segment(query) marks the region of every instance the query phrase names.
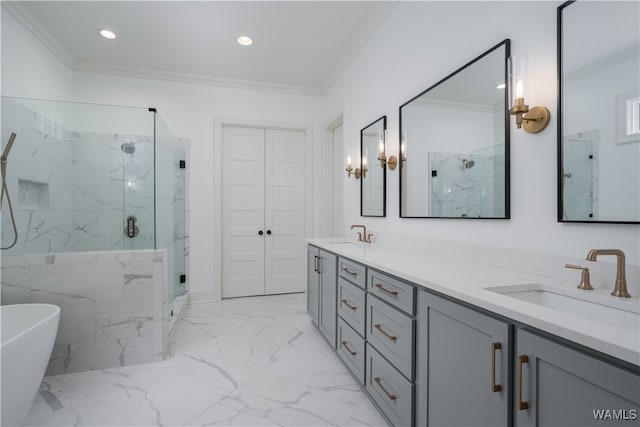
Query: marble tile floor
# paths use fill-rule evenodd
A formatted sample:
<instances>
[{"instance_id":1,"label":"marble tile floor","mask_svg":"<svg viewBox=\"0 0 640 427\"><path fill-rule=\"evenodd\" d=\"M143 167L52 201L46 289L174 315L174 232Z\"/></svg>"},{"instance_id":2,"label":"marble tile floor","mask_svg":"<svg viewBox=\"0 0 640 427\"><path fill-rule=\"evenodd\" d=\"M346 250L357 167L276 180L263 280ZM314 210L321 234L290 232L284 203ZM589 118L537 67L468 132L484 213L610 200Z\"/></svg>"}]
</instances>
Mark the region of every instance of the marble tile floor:
<instances>
[{"instance_id":1,"label":"marble tile floor","mask_svg":"<svg viewBox=\"0 0 640 427\"><path fill-rule=\"evenodd\" d=\"M269 425L292 426L386 426L386 423L312 323L306 312L306 294L284 295L233 299L215 303L192 304L187 307L164 361L116 368L46 377L25 425L32 426L258 426Z\"/></svg>"}]
</instances>

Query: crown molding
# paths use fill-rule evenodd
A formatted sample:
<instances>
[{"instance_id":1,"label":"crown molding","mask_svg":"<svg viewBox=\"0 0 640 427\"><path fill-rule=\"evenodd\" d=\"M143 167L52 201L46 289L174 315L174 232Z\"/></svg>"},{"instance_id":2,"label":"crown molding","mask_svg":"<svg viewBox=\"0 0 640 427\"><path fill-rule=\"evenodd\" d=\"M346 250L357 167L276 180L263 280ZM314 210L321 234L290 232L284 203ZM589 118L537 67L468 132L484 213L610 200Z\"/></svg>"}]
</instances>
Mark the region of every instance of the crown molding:
<instances>
[{"instance_id":1,"label":"crown molding","mask_svg":"<svg viewBox=\"0 0 640 427\"><path fill-rule=\"evenodd\" d=\"M25 7L18 2L12 1L2 0L1 5L2 9L9 13L25 28L35 37L68 67L69 69L73 70L77 61L72 54L59 43L56 38L51 35L39 22L33 15L28 12Z\"/></svg>"},{"instance_id":2,"label":"crown molding","mask_svg":"<svg viewBox=\"0 0 640 427\"><path fill-rule=\"evenodd\" d=\"M322 83L321 91L324 95L337 80L353 60L361 51L372 36L378 29L396 7L398 3L397 1L386 1L379 4L367 23L358 33L354 38L345 52L340 59L332 69Z\"/></svg>"},{"instance_id":3,"label":"crown molding","mask_svg":"<svg viewBox=\"0 0 640 427\"><path fill-rule=\"evenodd\" d=\"M207 75L173 72L159 70L111 65L80 61L75 64L74 71L98 74L103 74L137 78L170 81L193 84L217 86L229 88L246 89L258 91L268 91L273 92L309 96L322 96L323 92L318 88L280 84L240 79L225 78Z\"/></svg>"}]
</instances>

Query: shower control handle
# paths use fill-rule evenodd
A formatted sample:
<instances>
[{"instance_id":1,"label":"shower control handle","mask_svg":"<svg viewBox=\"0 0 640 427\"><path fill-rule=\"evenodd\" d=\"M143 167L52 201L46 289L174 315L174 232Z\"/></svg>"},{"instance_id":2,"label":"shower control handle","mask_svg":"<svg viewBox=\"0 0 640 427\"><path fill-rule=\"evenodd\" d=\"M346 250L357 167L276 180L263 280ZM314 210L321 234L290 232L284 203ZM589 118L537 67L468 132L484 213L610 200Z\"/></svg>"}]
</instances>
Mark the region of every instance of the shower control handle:
<instances>
[{"instance_id":1,"label":"shower control handle","mask_svg":"<svg viewBox=\"0 0 640 427\"><path fill-rule=\"evenodd\" d=\"M126 234L129 238L133 238L137 236L139 233L139 227L136 225L137 219L134 215L131 215L127 217L127 225L125 229L126 233Z\"/></svg>"},{"instance_id":2,"label":"shower control handle","mask_svg":"<svg viewBox=\"0 0 640 427\"><path fill-rule=\"evenodd\" d=\"M272 231L271 230L267 230L266 234L267 232L267 235L271 235L272 233Z\"/></svg>"},{"instance_id":3,"label":"shower control handle","mask_svg":"<svg viewBox=\"0 0 640 427\"><path fill-rule=\"evenodd\" d=\"M263 230L259 230L258 233L258 235L262 236L264 234Z\"/></svg>"}]
</instances>

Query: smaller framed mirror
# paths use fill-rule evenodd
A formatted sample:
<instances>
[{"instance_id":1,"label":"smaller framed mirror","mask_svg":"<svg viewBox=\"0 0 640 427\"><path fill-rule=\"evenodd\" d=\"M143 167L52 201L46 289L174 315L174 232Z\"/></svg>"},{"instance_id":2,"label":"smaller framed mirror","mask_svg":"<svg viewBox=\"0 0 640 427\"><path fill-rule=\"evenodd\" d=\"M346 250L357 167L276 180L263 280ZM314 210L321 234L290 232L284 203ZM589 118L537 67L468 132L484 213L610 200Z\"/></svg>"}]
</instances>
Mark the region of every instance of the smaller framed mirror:
<instances>
[{"instance_id":1,"label":"smaller framed mirror","mask_svg":"<svg viewBox=\"0 0 640 427\"><path fill-rule=\"evenodd\" d=\"M386 166L384 161L379 159L381 153L386 153L386 144L385 140L386 130L386 116L382 116L371 124L362 129L360 133L361 143L361 216L366 217L386 217Z\"/></svg>"}]
</instances>

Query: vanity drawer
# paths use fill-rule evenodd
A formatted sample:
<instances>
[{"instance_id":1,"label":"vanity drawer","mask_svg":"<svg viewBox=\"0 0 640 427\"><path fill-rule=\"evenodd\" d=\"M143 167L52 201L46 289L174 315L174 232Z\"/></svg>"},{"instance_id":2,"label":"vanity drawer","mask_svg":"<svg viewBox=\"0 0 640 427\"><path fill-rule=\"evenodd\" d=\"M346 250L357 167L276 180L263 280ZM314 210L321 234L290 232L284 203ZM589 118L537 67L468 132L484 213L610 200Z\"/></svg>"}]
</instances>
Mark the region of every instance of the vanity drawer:
<instances>
[{"instance_id":1,"label":"vanity drawer","mask_svg":"<svg viewBox=\"0 0 640 427\"><path fill-rule=\"evenodd\" d=\"M342 319L338 317L338 354L360 383L365 386L365 340L359 335Z\"/></svg>"},{"instance_id":2,"label":"vanity drawer","mask_svg":"<svg viewBox=\"0 0 640 427\"><path fill-rule=\"evenodd\" d=\"M405 282L399 280L377 271L368 269L369 282L369 292L384 300L401 310L411 315L414 314L415 287Z\"/></svg>"},{"instance_id":3,"label":"vanity drawer","mask_svg":"<svg viewBox=\"0 0 640 427\"><path fill-rule=\"evenodd\" d=\"M369 295L367 299L367 322L366 339L372 345L407 378L413 379L414 330L415 326L415 320L378 299Z\"/></svg>"},{"instance_id":4,"label":"vanity drawer","mask_svg":"<svg viewBox=\"0 0 640 427\"><path fill-rule=\"evenodd\" d=\"M371 346L367 343L366 372L366 383L365 387L369 394L395 426L413 426L413 417L414 385L403 376Z\"/></svg>"},{"instance_id":5,"label":"vanity drawer","mask_svg":"<svg viewBox=\"0 0 640 427\"><path fill-rule=\"evenodd\" d=\"M365 266L350 260L340 257L339 262L338 268L339 276L344 278L362 288L366 290L366 268Z\"/></svg>"},{"instance_id":6,"label":"vanity drawer","mask_svg":"<svg viewBox=\"0 0 640 427\"><path fill-rule=\"evenodd\" d=\"M338 280L338 299L337 303L338 309L338 314L359 334L364 337L365 333L365 314L366 310L365 299L365 291L340 277Z\"/></svg>"}]
</instances>

